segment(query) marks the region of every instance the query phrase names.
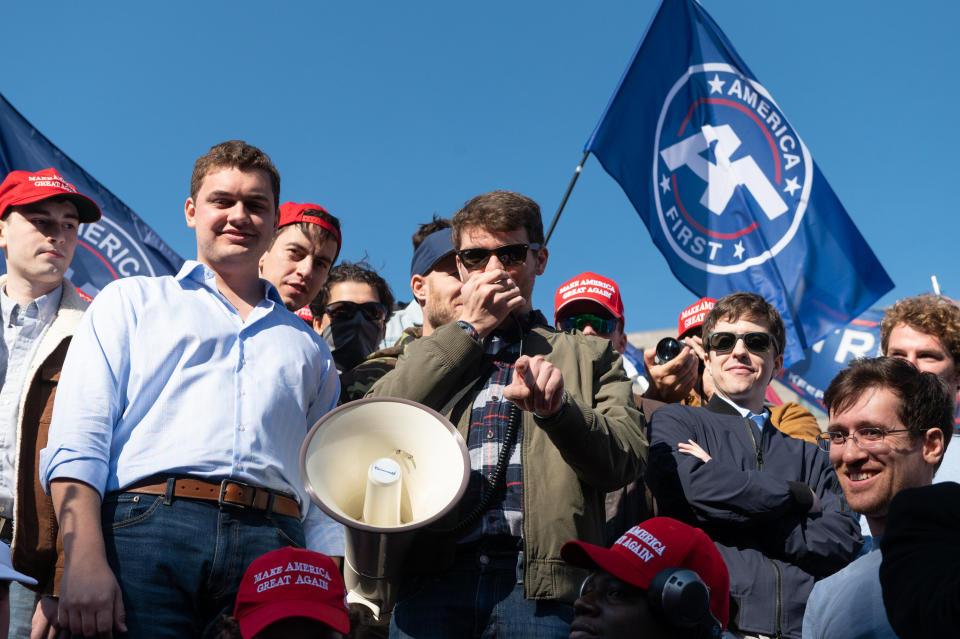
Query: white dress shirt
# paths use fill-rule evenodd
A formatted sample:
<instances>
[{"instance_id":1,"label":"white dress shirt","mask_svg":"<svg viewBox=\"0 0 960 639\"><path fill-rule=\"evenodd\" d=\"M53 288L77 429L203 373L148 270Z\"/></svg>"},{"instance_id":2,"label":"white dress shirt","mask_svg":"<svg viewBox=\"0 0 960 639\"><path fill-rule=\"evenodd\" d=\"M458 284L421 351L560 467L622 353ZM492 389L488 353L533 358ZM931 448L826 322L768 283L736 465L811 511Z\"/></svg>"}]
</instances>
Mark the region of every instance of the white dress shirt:
<instances>
[{"instance_id":1,"label":"white dress shirt","mask_svg":"<svg viewBox=\"0 0 960 639\"><path fill-rule=\"evenodd\" d=\"M328 554L343 555L343 529L311 503L299 475L299 449L310 427L337 403L339 382L328 347L300 318L286 310L273 285L263 281L265 296L244 320L218 290L212 269L189 260L175 277L129 277L111 283L98 294L76 331L63 367L47 446L40 455L40 477L46 491L52 478L71 478L87 483L103 494L120 490L152 475L184 475L213 479L227 478L297 495L308 548Z\"/></svg>"}]
</instances>

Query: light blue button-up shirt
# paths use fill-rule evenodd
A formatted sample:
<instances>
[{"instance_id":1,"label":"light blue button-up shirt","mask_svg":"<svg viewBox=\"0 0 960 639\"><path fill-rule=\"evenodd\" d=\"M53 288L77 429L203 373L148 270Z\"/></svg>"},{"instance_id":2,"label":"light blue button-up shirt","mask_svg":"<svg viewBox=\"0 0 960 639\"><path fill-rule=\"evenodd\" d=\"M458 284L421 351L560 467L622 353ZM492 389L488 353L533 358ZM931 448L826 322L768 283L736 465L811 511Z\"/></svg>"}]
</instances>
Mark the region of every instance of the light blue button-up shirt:
<instances>
[{"instance_id":1,"label":"light blue button-up shirt","mask_svg":"<svg viewBox=\"0 0 960 639\"><path fill-rule=\"evenodd\" d=\"M212 269L188 260L176 277L129 277L111 283L96 296L75 333L62 370L48 442L40 457L40 477L46 491L52 478L71 478L87 483L103 494L120 490L152 475L185 475L213 479L228 478L297 495L308 548L331 555L343 555L343 528L312 504L299 477L299 449L310 427L337 404L339 381L327 344L295 315L286 310L275 288L264 281L265 296L243 321L237 311L218 291Z\"/></svg>"},{"instance_id":2,"label":"light blue button-up shirt","mask_svg":"<svg viewBox=\"0 0 960 639\"><path fill-rule=\"evenodd\" d=\"M32 301L24 307L7 296L5 291L0 291L0 311L3 337L0 355L0 517L12 518L15 493L17 458L19 454L18 427L21 401L28 372L42 337L55 318L62 296L63 288L61 284L51 292Z\"/></svg>"}]
</instances>

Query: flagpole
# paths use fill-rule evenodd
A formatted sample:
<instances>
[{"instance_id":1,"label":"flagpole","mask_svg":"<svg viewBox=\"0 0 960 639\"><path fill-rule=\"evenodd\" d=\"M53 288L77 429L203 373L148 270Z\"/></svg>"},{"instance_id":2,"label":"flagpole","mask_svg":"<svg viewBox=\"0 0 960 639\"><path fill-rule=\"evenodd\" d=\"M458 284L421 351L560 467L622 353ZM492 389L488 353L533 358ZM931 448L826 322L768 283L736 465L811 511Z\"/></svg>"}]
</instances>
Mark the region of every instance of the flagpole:
<instances>
[{"instance_id":1,"label":"flagpole","mask_svg":"<svg viewBox=\"0 0 960 639\"><path fill-rule=\"evenodd\" d=\"M560 216L563 210L586 161L589 155L590 151L585 151L583 156L577 167L551 223L544 242L544 247L548 243Z\"/></svg>"}]
</instances>

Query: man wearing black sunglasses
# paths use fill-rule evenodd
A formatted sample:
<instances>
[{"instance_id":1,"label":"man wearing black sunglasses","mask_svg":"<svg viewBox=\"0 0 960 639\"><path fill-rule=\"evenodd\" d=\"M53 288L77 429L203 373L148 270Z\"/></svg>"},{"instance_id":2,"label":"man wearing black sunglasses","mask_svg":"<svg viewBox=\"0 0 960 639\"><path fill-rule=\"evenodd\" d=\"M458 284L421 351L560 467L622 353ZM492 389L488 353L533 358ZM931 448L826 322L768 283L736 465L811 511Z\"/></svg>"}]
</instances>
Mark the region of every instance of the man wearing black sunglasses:
<instances>
[{"instance_id":1,"label":"man wearing black sunglasses","mask_svg":"<svg viewBox=\"0 0 960 639\"><path fill-rule=\"evenodd\" d=\"M561 561L560 548L568 538L603 544L603 493L631 482L641 471L646 448L642 415L632 406L630 385L618 354L607 341L554 330L530 302L536 277L545 271L548 256L538 204L518 193L497 191L472 198L453 218L453 238L462 285L458 318L408 346L395 368L372 387L370 395L402 397L421 402L446 415L464 436L470 453L472 473L465 498L409 554L391 626L391 637L426 639L477 635L485 629L499 637L568 637L577 589L585 574Z\"/></svg>"},{"instance_id":2,"label":"man wearing black sunglasses","mask_svg":"<svg viewBox=\"0 0 960 639\"><path fill-rule=\"evenodd\" d=\"M662 513L703 529L716 543L730 570L731 597L737 609L730 622L736 636L782 636L800 638L804 605L815 581L837 571L851 561L862 543L856 520L847 507L828 456L811 443L786 435L771 424L771 412L764 404L765 390L782 365L785 329L779 314L761 295L737 292L720 299L703 320L705 361L716 390L704 408L670 404L656 410L650 424L651 452L646 479Z\"/></svg>"},{"instance_id":3,"label":"man wearing black sunglasses","mask_svg":"<svg viewBox=\"0 0 960 639\"><path fill-rule=\"evenodd\" d=\"M322 336L331 350L337 369L342 373L355 367L376 350L384 335L386 322L393 307L394 298L387 282L364 262L344 262L330 270L327 280L316 299L310 305L313 321L314 330Z\"/></svg>"}]
</instances>

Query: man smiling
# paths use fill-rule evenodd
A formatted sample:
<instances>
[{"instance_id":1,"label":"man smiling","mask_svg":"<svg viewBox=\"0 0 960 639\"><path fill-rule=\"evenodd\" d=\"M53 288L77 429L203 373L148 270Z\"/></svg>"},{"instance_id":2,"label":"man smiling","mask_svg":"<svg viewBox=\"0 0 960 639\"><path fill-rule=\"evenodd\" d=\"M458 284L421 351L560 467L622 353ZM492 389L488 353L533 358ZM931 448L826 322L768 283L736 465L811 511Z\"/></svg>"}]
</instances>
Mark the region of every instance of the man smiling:
<instances>
[{"instance_id":1,"label":"man smiling","mask_svg":"<svg viewBox=\"0 0 960 639\"><path fill-rule=\"evenodd\" d=\"M770 423L771 413L763 404L766 388L783 364L784 328L780 314L762 297L749 293L734 293L719 300L704 320L703 331L707 365L716 390L705 409L672 404L657 409L651 421L651 448L647 482L660 507L660 513L702 528L715 542L730 571L731 597L737 608L730 625L737 636L800 636L804 605L815 580L831 574L852 560L861 543L855 518L849 513L827 455L811 443L787 436Z\"/></svg>"},{"instance_id":2,"label":"man smiling","mask_svg":"<svg viewBox=\"0 0 960 639\"><path fill-rule=\"evenodd\" d=\"M232 603L245 566L257 556L291 544L342 556L342 530L312 505L299 478L298 451L309 427L335 405L339 386L327 345L300 319L287 311L275 288L258 278L258 262L276 232L280 176L267 155L257 148L236 139L216 146L197 160L184 210L186 224L196 232L197 261L187 261L176 276L125 278L104 287L83 318L66 357L47 447L41 452L39 475L51 494L63 535L65 562L59 609L59 623L75 635L110 637L116 629L135 637L197 637Z\"/></svg>"},{"instance_id":3,"label":"man smiling","mask_svg":"<svg viewBox=\"0 0 960 639\"><path fill-rule=\"evenodd\" d=\"M952 399L944 382L932 373L919 371L903 358L857 359L833 380L824 395L824 402L829 412L830 426L821 436L822 447L828 450L850 507L865 516L875 540L884 535L888 508L894 496L905 489L930 485L950 440L952 431ZM817 584L811 593L803 623L803 638L896 638L884 611L879 574L882 552L876 547L840 571Z\"/></svg>"}]
</instances>

